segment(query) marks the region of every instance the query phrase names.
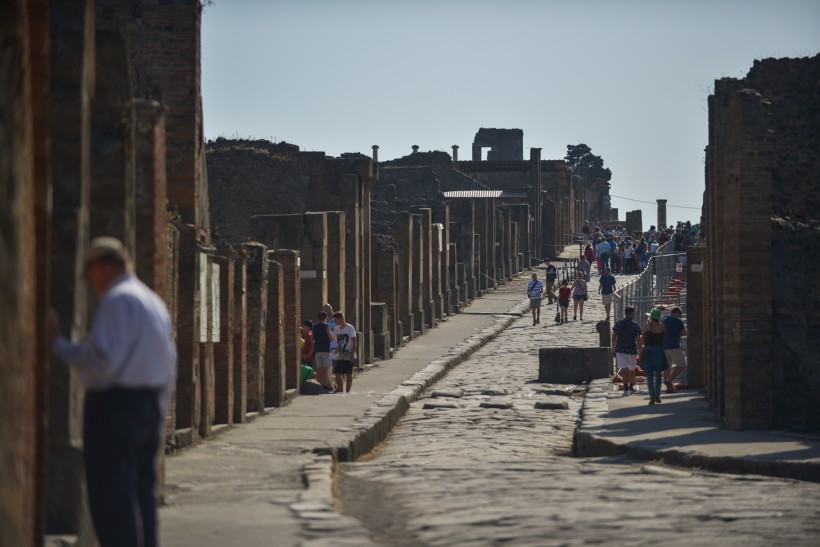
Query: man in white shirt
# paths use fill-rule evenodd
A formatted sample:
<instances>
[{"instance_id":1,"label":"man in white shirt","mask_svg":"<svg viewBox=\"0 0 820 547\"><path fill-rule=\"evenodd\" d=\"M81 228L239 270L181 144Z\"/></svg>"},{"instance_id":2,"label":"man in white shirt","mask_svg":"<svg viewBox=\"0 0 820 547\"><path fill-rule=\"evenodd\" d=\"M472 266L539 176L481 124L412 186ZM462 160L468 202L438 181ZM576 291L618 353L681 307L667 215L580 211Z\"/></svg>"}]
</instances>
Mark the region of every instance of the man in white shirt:
<instances>
[{"instance_id":1,"label":"man in white shirt","mask_svg":"<svg viewBox=\"0 0 820 547\"><path fill-rule=\"evenodd\" d=\"M51 312L50 327L54 354L77 370L86 391L84 415L84 454L89 503L100 546L153 547L157 545L157 524L155 484L155 457L164 433L165 413L176 374L176 349L169 315L162 299L136 278L128 252L119 240L107 236L91 241L85 255L84 274L87 283L99 298L99 305L90 330L84 340L76 343L58 335L61 326L56 312Z\"/></svg>"},{"instance_id":2,"label":"man in white shirt","mask_svg":"<svg viewBox=\"0 0 820 547\"><path fill-rule=\"evenodd\" d=\"M333 332L333 336L337 344L336 359L333 364L333 368L336 381L336 392L350 392L352 385L352 380L353 364L357 356L357 340L356 331L354 326L345 322L344 315L340 312L335 312L334 317L336 324L336 328Z\"/></svg>"}]
</instances>

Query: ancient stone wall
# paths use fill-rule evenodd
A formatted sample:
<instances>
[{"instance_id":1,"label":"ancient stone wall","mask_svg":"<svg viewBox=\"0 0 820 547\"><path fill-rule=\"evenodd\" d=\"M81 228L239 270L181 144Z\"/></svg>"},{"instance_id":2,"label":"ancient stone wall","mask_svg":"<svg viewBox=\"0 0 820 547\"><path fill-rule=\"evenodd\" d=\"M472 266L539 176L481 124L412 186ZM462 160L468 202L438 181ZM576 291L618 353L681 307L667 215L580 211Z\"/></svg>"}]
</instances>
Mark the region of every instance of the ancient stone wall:
<instances>
[{"instance_id":1,"label":"ancient stone wall","mask_svg":"<svg viewBox=\"0 0 820 547\"><path fill-rule=\"evenodd\" d=\"M201 75L200 54L201 6L199 0L171 0L160 2L124 2L117 0L96 0L96 24L99 29L111 29L121 32L128 43L133 97L159 101L167 110L167 186L170 205L177 208L184 222L190 223L209 231L208 194L202 167L204 150L200 85Z\"/></svg>"},{"instance_id":2,"label":"ancient stone wall","mask_svg":"<svg viewBox=\"0 0 820 547\"><path fill-rule=\"evenodd\" d=\"M820 134L808 128L818 128L819 99L816 93L820 62L820 56L810 59L769 59L755 63L746 80L724 79L716 81L715 93L710 99L710 142L707 151L707 187L704 219L707 226L704 323L703 330L705 370L712 402L729 427L817 427L818 406L815 395L820 376L816 358L819 328L816 321L820 298L814 289L818 284L817 268L795 268L795 264L803 264L818 252L817 194L820 188L811 175L820 169L820 160L814 152L820 147Z\"/></svg>"}]
</instances>

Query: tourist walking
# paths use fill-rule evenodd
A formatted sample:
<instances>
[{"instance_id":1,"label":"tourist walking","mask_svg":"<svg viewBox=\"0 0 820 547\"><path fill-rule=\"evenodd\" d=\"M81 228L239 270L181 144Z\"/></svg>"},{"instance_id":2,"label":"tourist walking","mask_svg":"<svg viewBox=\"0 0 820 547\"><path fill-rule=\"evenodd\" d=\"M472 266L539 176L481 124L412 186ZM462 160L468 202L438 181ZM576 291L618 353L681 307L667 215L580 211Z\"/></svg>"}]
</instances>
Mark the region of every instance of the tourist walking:
<instances>
[{"instance_id":1,"label":"tourist walking","mask_svg":"<svg viewBox=\"0 0 820 547\"><path fill-rule=\"evenodd\" d=\"M590 281L591 264L586 258L585 256L581 255L579 259L578 268L578 272L583 275L583 280Z\"/></svg>"},{"instance_id":2,"label":"tourist walking","mask_svg":"<svg viewBox=\"0 0 820 547\"><path fill-rule=\"evenodd\" d=\"M684 372L687 368L687 360L680 344L682 336L686 336L687 332L682 317L682 310L678 307L673 307L669 316L663 322L666 329L666 338L664 346L668 367L664 372L664 382L667 389L667 393L675 393L676 390L673 383L674 379Z\"/></svg>"},{"instance_id":3,"label":"tourist walking","mask_svg":"<svg viewBox=\"0 0 820 547\"><path fill-rule=\"evenodd\" d=\"M75 343L59 335L60 317L52 310L48 321L54 354L77 370L85 391L83 427L83 450L90 511L99 542L102 547L153 547L157 545L156 479L155 460L164 435L165 416L176 372L176 349L169 315L163 300L136 277L128 251L118 239L103 237L91 241L84 257L84 278L99 300L96 314L85 340Z\"/></svg>"},{"instance_id":4,"label":"tourist walking","mask_svg":"<svg viewBox=\"0 0 820 547\"><path fill-rule=\"evenodd\" d=\"M664 346L666 335L666 328L661 322L662 312L659 308L655 308L648 314L649 320L641 329L641 338L639 342L641 350L641 360L640 364L646 375L650 406L661 402L660 395L662 373L668 367L664 350Z\"/></svg>"},{"instance_id":5,"label":"tourist walking","mask_svg":"<svg viewBox=\"0 0 820 547\"><path fill-rule=\"evenodd\" d=\"M611 344L616 362L616 367L623 382L623 395L626 396L635 390L635 373L637 365L637 356L638 352L637 341L641 333L641 328L634 320L635 307L627 306L624 311L625 316L613 325Z\"/></svg>"},{"instance_id":6,"label":"tourist walking","mask_svg":"<svg viewBox=\"0 0 820 547\"><path fill-rule=\"evenodd\" d=\"M598 291L601 296L606 312L606 320L610 320L610 313L616 285L616 278L611 273L611 268L605 268L604 272L599 281Z\"/></svg>"},{"instance_id":7,"label":"tourist walking","mask_svg":"<svg viewBox=\"0 0 820 547\"><path fill-rule=\"evenodd\" d=\"M574 314L573 319L577 320L580 315L580 321L583 321L584 302L588 299L587 282L584 278L583 274L579 271L578 275L571 288L571 292L574 303Z\"/></svg>"},{"instance_id":8,"label":"tourist walking","mask_svg":"<svg viewBox=\"0 0 820 547\"><path fill-rule=\"evenodd\" d=\"M567 323L568 317L568 309L571 297L572 291L568 284L568 280L564 279L559 290L558 297L558 301L561 318L561 323Z\"/></svg>"},{"instance_id":9,"label":"tourist walking","mask_svg":"<svg viewBox=\"0 0 820 547\"><path fill-rule=\"evenodd\" d=\"M546 273L545 276L545 290L549 305L558 300L558 298L554 291L555 283L558 275L557 268L551 264L549 259L545 259L544 261Z\"/></svg>"},{"instance_id":10,"label":"tourist walking","mask_svg":"<svg viewBox=\"0 0 820 547\"><path fill-rule=\"evenodd\" d=\"M530 308L532 312L533 321L533 325L540 324L540 310L544 287L542 283L538 278L537 273L533 272L531 275L531 280L528 284L526 293L530 301Z\"/></svg>"},{"instance_id":11,"label":"tourist walking","mask_svg":"<svg viewBox=\"0 0 820 547\"><path fill-rule=\"evenodd\" d=\"M337 348L336 359L333 364L334 374L336 379L337 393L342 391L344 386L344 392L350 393L352 385L352 375L354 363L357 357L357 340L356 331L354 326L345 322L344 315L340 312L335 312L334 317L336 328L333 334L337 343Z\"/></svg>"},{"instance_id":12,"label":"tourist walking","mask_svg":"<svg viewBox=\"0 0 820 547\"><path fill-rule=\"evenodd\" d=\"M645 239L641 237L637 246L635 252L637 258L638 266L638 273L642 272L646 267L648 262L648 246Z\"/></svg>"},{"instance_id":13,"label":"tourist walking","mask_svg":"<svg viewBox=\"0 0 820 547\"><path fill-rule=\"evenodd\" d=\"M606 270L610 265L611 249L610 242L605 238L598 243L596 249L599 261L599 271Z\"/></svg>"}]
</instances>

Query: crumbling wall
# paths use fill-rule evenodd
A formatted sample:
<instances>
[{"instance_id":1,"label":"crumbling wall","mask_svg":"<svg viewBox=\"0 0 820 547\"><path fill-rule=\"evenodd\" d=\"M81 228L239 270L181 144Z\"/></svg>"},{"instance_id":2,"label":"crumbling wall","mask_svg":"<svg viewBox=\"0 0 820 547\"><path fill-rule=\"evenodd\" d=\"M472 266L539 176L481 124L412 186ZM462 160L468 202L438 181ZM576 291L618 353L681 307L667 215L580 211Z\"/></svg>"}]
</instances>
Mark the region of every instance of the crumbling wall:
<instances>
[{"instance_id":1,"label":"crumbling wall","mask_svg":"<svg viewBox=\"0 0 820 547\"><path fill-rule=\"evenodd\" d=\"M818 427L816 393L820 370L817 358L817 316L820 305L817 270L813 263L818 251L817 207L820 184L812 174L820 170L818 119L820 99L815 90L820 72L820 55L810 59L769 59L756 63L745 80L725 78L715 82L715 94L709 98L710 118L705 213L705 222L708 227L704 281L703 362L711 400L728 427Z\"/></svg>"},{"instance_id":2,"label":"crumbling wall","mask_svg":"<svg viewBox=\"0 0 820 547\"><path fill-rule=\"evenodd\" d=\"M480 128L476 134L473 142L472 157L473 161L481 161L481 148L490 147L487 156L488 161L506 160L517 161L523 160L523 131L520 129L510 129Z\"/></svg>"}]
</instances>

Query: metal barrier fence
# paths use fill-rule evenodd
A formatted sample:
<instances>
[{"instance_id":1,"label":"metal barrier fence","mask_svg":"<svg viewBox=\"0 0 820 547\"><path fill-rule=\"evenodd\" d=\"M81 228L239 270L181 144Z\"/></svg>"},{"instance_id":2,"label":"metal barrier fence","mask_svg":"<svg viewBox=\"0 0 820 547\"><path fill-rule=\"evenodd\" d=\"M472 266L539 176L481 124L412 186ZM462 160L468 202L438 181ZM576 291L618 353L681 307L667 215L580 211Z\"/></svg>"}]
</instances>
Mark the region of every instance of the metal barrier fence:
<instances>
[{"instance_id":1,"label":"metal barrier fence","mask_svg":"<svg viewBox=\"0 0 820 547\"><path fill-rule=\"evenodd\" d=\"M614 317L617 321L624 316L624 308L629 305L636 309L636 321L641 323L645 314L649 312L659 304L668 308L676 306L681 308L685 318L686 314L686 293L685 286L670 288L675 274L686 274L686 253L675 252L672 243L668 242L659 248L655 256L651 257L646 267L638 278L616 291L613 306Z\"/></svg>"}]
</instances>

